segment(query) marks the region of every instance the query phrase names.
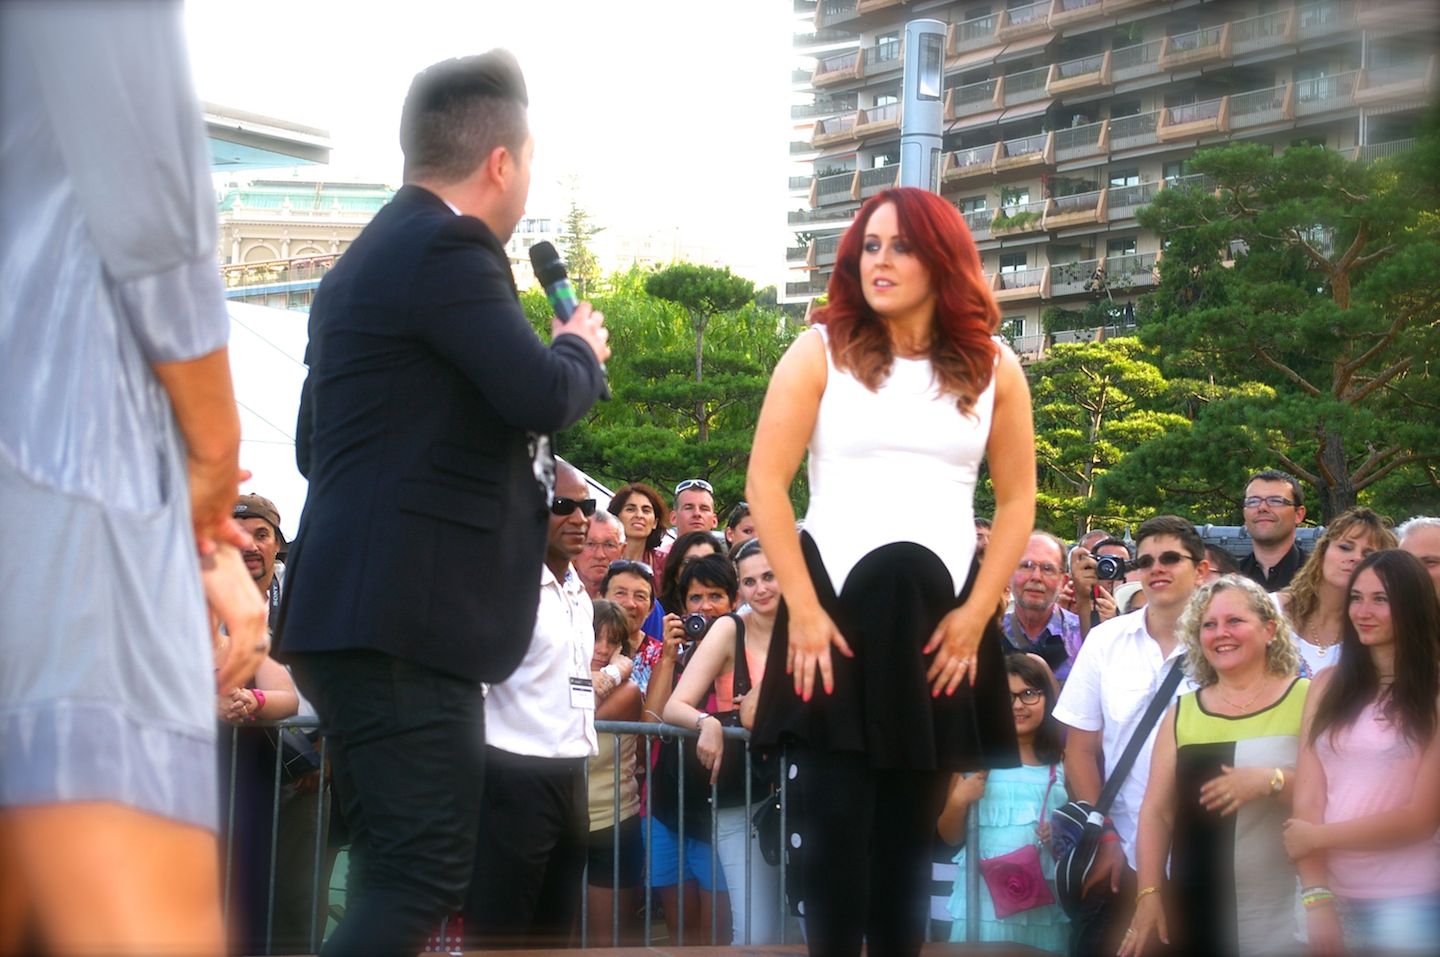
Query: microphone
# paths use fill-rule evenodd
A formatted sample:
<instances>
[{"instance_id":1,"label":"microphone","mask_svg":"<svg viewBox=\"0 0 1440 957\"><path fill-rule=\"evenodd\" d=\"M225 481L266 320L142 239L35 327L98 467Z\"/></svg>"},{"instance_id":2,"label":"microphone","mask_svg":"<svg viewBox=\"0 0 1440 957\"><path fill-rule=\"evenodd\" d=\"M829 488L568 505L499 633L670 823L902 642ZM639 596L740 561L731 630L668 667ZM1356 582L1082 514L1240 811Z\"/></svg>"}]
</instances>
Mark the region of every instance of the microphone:
<instances>
[{"instance_id":1,"label":"microphone","mask_svg":"<svg viewBox=\"0 0 1440 957\"><path fill-rule=\"evenodd\" d=\"M529 252L533 272L540 283L557 317L563 322L568 322L578 306L578 299L573 284L569 281L567 271L554 246L550 242L542 241L531 246Z\"/></svg>"},{"instance_id":2,"label":"microphone","mask_svg":"<svg viewBox=\"0 0 1440 957\"><path fill-rule=\"evenodd\" d=\"M555 314L562 324L569 321L580 304L573 285L569 280L567 270L553 245L546 240L530 246L529 254L534 274L540 283ZM601 398L607 400L611 398L608 382L603 382ZM605 365L601 363L602 375L606 374Z\"/></svg>"}]
</instances>

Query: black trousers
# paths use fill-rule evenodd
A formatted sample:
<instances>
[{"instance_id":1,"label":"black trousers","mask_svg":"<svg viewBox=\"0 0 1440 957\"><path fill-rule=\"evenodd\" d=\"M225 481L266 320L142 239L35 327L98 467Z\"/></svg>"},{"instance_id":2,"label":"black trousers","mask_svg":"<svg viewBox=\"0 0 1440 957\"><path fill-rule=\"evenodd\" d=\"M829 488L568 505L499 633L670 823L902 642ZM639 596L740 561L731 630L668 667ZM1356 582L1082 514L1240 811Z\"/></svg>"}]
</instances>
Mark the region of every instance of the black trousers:
<instances>
[{"instance_id":1,"label":"black trousers","mask_svg":"<svg viewBox=\"0 0 1440 957\"><path fill-rule=\"evenodd\" d=\"M543 758L519 755L491 747L486 749L486 774L473 876L464 913L467 948L561 948L568 947L579 911L588 851L588 802L584 784L585 758Z\"/></svg>"},{"instance_id":2,"label":"black trousers","mask_svg":"<svg viewBox=\"0 0 1440 957\"><path fill-rule=\"evenodd\" d=\"M321 951L326 957L417 954L442 920L461 908L473 868L476 825L484 779L484 708L480 685L379 652L349 651L293 655L293 672L303 693L315 706L330 742L328 753L334 770L334 792L352 837L346 915Z\"/></svg>"},{"instance_id":3,"label":"black trousers","mask_svg":"<svg viewBox=\"0 0 1440 957\"><path fill-rule=\"evenodd\" d=\"M873 957L918 954L926 935L929 910L932 842L949 775L941 771L871 770L863 754L824 751L792 746L788 754L796 769L787 786L797 817L799 882L808 949L811 955L859 955L863 941Z\"/></svg>"}]
</instances>

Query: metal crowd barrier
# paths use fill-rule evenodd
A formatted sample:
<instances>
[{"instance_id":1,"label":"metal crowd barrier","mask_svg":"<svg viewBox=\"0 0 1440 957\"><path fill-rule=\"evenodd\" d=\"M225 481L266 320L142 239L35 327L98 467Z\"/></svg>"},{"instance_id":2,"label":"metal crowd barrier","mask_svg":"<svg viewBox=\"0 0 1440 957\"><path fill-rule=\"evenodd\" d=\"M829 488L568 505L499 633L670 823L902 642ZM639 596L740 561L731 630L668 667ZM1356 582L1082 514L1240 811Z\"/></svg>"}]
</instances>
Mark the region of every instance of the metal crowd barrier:
<instances>
[{"instance_id":1,"label":"metal crowd barrier","mask_svg":"<svg viewBox=\"0 0 1440 957\"><path fill-rule=\"evenodd\" d=\"M612 904L610 946L620 947L621 926L619 883L620 865L619 817L622 775L622 736L637 735L636 772L647 779L644 789L644 867L643 946L653 946L654 888L650 864L653 856L653 742L658 739L662 748L674 745L682 768L686 740L699 738L696 729L649 722L595 721L596 732L614 737L614 794L612 804ZM297 717L273 722L256 722L231 728L230 789L225 834L224 902L228 926L235 843L235 802L238 738L241 733L286 729L309 732L318 729L318 719ZM326 848L326 737L319 738L320 761L310 913L321 917L310 922L309 953L318 953L327 922L329 887L324 888L326 908L320 908L322 864ZM728 727L721 729L725 738L745 740L745 878L744 885L745 919L737 945L750 945L752 908L752 845L749 816L759 795L753 793L753 763L747 729ZM275 917L283 748L275 747L275 758L264 954L272 954ZM778 883L779 945L787 944L788 909L785 898L788 834L788 754L781 753L778 781L782 849ZM685 774L677 774L677 913L673 916L678 938L670 943L674 946L684 946L685 804ZM978 853L968 853L963 874L967 903L967 942L979 940L979 884ZM719 875L717 786L710 784L710 873ZM579 947L590 947L588 858L581 887ZM711 889L709 944L719 944L716 880ZM978 817L973 806L967 816L965 847L978 849ZM588 761L586 767L586 814L588 827ZM927 920L927 939L934 923Z\"/></svg>"}]
</instances>

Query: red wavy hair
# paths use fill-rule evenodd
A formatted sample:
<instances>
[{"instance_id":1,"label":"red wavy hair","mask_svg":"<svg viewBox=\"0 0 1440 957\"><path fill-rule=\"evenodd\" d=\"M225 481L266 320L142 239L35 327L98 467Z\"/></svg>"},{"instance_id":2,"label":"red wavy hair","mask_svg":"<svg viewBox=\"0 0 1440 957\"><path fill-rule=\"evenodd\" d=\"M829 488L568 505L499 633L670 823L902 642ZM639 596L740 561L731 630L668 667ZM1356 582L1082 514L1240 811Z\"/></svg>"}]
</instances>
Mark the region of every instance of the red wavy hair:
<instances>
[{"instance_id":1,"label":"red wavy hair","mask_svg":"<svg viewBox=\"0 0 1440 957\"><path fill-rule=\"evenodd\" d=\"M888 378L895 356L886 324L865 301L858 266L869 219L878 207L889 202L895 206L899 229L926 268L936 292L935 326L929 356L942 392L954 396L961 411L968 412L990 382L998 347L991 337L999 327L1000 312L984 276L977 247L957 208L937 195L919 188L886 189L866 202L840 242L828 290L829 304L816 312L812 321L827 325L833 361L874 391Z\"/></svg>"}]
</instances>

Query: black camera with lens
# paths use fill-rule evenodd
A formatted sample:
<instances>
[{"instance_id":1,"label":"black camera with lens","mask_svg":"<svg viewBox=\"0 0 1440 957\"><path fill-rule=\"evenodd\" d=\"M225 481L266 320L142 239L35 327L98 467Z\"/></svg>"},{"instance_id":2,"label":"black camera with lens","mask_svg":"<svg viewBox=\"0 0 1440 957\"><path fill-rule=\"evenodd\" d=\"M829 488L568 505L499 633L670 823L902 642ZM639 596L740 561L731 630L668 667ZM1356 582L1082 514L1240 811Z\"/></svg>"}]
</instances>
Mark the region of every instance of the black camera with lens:
<instances>
[{"instance_id":1,"label":"black camera with lens","mask_svg":"<svg viewBox=\"0 0 1440 957\"><path fill-rule=\"evenodd\" d=\"M710 625L710 619L702 614L694 613L686 616L683 620L683 624L687 640L698 640L704 636Z\"/></svg>"},{"instance_id":2,"label":"black camera with lens","mask_svg":"<svg viewBox=\"0 0 1440 957\"><path fill-rule=\"evenodd\" d=\"M1134 568L1133 563L1125 558L1114 556L1097 556L1096 561L1096 575L1099 580L1123 580L1126 574Z\"/></svg>"}]
</instances>

